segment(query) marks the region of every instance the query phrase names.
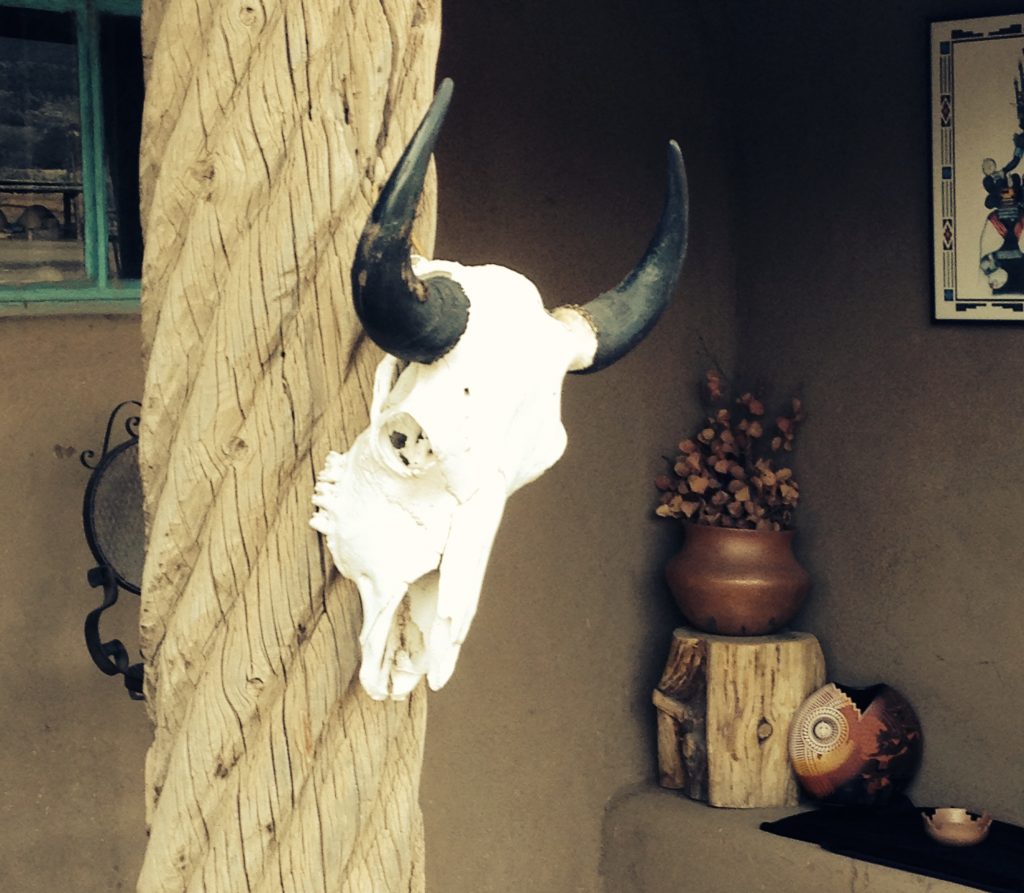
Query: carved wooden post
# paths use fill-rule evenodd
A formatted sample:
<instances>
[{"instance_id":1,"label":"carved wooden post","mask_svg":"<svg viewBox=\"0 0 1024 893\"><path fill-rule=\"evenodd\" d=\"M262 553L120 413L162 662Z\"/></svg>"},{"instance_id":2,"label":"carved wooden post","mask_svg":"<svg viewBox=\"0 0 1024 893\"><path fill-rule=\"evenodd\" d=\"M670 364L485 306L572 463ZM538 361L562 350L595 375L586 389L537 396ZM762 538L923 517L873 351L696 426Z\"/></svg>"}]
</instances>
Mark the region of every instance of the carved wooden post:
<instances>
[{"instance_id":1,"label":"carved wooden post","mask_svg":"<svg viewBox=\"0 0 1024 893\"><path fill-rule=\"evenodd\" d=\"M657 709L657 735L661 786L682 790L693 799L706 799L707 785L706 721L707 652L706 642L674 635L661 681L652 696Z\"/></svg>"},{"instance_id":2,"label":"carved wooden post","mask_svg":"<svg viewBox=\"0 0 1024 893\"><path fill-rule=\"evenodd\" d=\"M663 676L652 697L657 708L659 777L660 785L684 791L689 797L722 807L794 806L799 800L796 780L788 759L788 729L794 714L807 696L823 684L825 676L824 658L816 638L808 633L788 631L769 636L743 638L708 635L681 628L675 630Z\"/></svg>"},{"instance_id":3,"label":"carved wooden post","mask_svg":"<svg viewBox=\"0 0 1024 893\"><path fill-rule=\"evenodd\" d=\"M315 475L329 448L345 450L365 423L377 350L360 337L349 294L349 271L356 242L374 197L430 102L439 33L440 0L230 2L146 0L143 23L148 78L142 168L146 248L143 281L143 325L147 370L140 446L149 544L141 604L147 704L156 728L145 777L150 837L139 891L401 891L423 889L422 825L417 801L426 707L422 687L403 703L373 703L357 685L359 608L354 588L338 576L308 521ZM415 240L426 252L433 243L433 189L429 187Z\"/></svg>"}]
</instances>

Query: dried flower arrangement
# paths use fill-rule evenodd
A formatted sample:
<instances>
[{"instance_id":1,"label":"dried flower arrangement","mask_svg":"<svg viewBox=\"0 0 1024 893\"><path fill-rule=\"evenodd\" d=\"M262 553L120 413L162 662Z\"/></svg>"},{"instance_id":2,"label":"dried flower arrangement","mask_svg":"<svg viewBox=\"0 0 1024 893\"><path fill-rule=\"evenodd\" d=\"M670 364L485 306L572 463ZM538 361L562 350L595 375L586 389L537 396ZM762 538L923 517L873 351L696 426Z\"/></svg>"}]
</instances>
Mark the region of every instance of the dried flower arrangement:
<instances>
[{"instance_id":1,"label":"dried flower arrangement","mask_svg":"<svg viewBox=\"0 0 1024 893\"><path fill-rule=\"evenodd\" d=\"M782 530L792 528L792 517L799 500L799 487L788 464L784 463L786 453L792 452L796 429L805 417L801 401L793 397L789 409L777 415L771 436L766 433L764 403L752 392L745 392L733 401L726 395L722 373L711 369L701 383L701 398L707 413L706 424L691 438L679 443L680 455L670 461L670 473L657 476L654 484L662 493L656 512L657 516L689 520L702 525L761 530Z\"/></svg>"}]
</instances>

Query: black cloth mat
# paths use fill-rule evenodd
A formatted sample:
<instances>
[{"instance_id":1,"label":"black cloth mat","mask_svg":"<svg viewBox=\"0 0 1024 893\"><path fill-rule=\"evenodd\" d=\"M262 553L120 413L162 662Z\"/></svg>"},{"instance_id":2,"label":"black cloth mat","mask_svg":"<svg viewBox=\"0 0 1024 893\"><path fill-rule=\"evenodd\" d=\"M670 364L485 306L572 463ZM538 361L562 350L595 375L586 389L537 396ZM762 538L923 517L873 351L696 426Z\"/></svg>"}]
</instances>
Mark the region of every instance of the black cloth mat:
<instances>
[{"instance_id":1,"label":"black cloth mat","mask_svg":"<svg viewBox=\"0 0 1024 893\"><path fill-rule=\"evenodd\" d=\"M1024 827L994 820L987 838L979 844L966 847L950 847L935 842L925 832L920 809L906 801L883 809L829 806L760 824L761 829L782 836L818 844L830 852L996 893L1019 893L1024 890Z\"/></svg>"}]
</instances>

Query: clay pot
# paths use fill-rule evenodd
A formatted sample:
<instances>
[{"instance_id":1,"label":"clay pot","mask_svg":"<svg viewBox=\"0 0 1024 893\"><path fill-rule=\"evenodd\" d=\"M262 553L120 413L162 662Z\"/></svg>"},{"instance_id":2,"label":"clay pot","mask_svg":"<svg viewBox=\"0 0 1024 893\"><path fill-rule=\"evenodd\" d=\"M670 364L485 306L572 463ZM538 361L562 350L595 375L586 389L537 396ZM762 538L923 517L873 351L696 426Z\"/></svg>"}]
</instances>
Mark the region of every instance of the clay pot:
<instances>
[{"instance_id":1,"label":"clay pot","mask_svg":"<svg viewBox=\"0 0 1024 893\"><path fill-rule=\"evenodd\" d=\"M855 806L883 806L907 787L917 771L922 756L923 740L921 725L911 705L900 692L883 683L862 689L829 683L809 696L796 712L790 727L788 748L794 771L802 787L811 795L827 802Z\"/></svg>"},{"instance_id":2,"label":"clay pot","mask_svg":"<svg viewBox=\"0 0 1024 893\"><path fill-rule=\"evenodd\" d=\"M666 580L682 614L691 625L702 631L715 634L749 636L770 634L787 624L802 606L810 587L810 577L798 563L792 551L793 531L759 531L686 524L683 548L669 560L665 570Z\"/></svg>"}]
</instances>

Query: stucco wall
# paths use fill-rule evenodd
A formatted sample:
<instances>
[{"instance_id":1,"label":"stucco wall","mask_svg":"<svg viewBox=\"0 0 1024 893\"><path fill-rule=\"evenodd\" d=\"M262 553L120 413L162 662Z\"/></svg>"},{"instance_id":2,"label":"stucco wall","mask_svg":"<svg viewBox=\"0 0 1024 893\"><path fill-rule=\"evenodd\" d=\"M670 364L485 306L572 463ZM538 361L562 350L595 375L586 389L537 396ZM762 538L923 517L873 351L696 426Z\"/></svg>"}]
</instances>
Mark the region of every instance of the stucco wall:
<instances>
[{"instance_id":1,"label":"stucco wall","mask_svg":"<svg viewBox=\"0 0 1024 893\"><path fill-rule=\"evenodd\" d=\"M137 318L64 318L0 319L0 488L6 508L0 551L0 716L0 889L14 893L54 893L70 889L87 893L133 889L144 846L143 761L150 734L144 706L130 700L119 681L105 676L90 662L81 629L87 612L101 603L101 595L86 584L86 573L95 563L83 537L82 502L89 472L77 458L83 449L100 450L109 413L119 402L141 396L142 381ZM137 658L137 598L125 594L103 624L104 639L121 638Z\"/></svg>"},{"instance_id":2,"label":"stucco wall","mask_svg":"<svg viewBox=\"0 0 1024 893\"><path fill-rule=\"evenodd\" d=\"M886 680L911 698L925 727L925 760L911 795L921 804L963 803L981 806L1010 821L1024 822L1024 774L1019 761L1020 718L1014 706L1024 701L1020 654L1024 636L1024 551L1020 549L1022 473L1018 454L1024 408L1022 330L1018 325L938 325L929 321L932 280L928 22L1019 11L1017 4L918 2L899 6L877 2L836 9L810 42L799 4L732 4L760 25L746 29L741 50L759 73L763 101L750 103L745 115L751 131L766 138L747 141L741 170L757 176L743 219L757 221L756 237L745 241L740 278L743 312L740 353L747 366L785 386L802 382L810 415L798 456L806 502L801 511L801 555L817 582L801 623L822 640L832 678L859 685ZM1012 83L993 84L993 94L1012 101Z\"/></svg>"},{"instance_id":3,"label":"stucco wall","mask_svg":"<svg viewBox=\"0 0 1024 893\"><path fill-rule=\"evenodd\" d=\"M776 397L800 386L811 414L796 455L804 490L798 550L816 583L797 625L820 636L832 678L857 685L887 680L912 699L926 728L926 757L911 794L919 804L965 803L988 807L1007 821L1024 821L1024 774L1017 763L1020 645L1024 639L1017 433L1022 412L1020 328L932 324L929 21L1020 11L1009 3L816 4L755 2L677 4L624 15L616 3L587 13L566 3L566 21L526 15L524 21L450 1L441 71L457 78L462 67L494 101L487 126L468 125L453 161L476 158L490 173L480 197L491 217L501 217L510 193L579 179L593 183L577 225L567 203L503 225L520 266L571 284L576 256L602 265L619 246L614 241L587 256L586 238L600 239L601 194L628 142L677 126L694 182L695 239L680 300L641 355L580 388L571 380L565 393L571 446L561 465L511 503L475 630L452 688L432 700L424 791L433 889L500 890L596 890L634 876L620 838L605 836L604 879L593 874L594 833L607 804L606 832L628 819L640 840L651 837L661 814L617 816L651 778L649 687L675 613L664 605L658 568L665 532L647 518L642 466L696 419L688 384L706 364L693 339L698 332L727 342L703 314L716 306L726 327L735 275L739 366L750 376L774 381ZM441 244L482 251L487 215L468 221L445 215L442 199ZM567 266L542 243L533 259L522 254L547 217L569 222L573 243L558 242ZM686 863L688 889L733 889L721 860ZM675 813L678 834L696 842L719 827L713 811ZM655 100L623 111L622 93L638 83L656 83ZM503 139L529 142L529 151L485 139L493 120L510 121ZM546 126L521 135L521 108ZM606 408L598 435L586 433L599 406ZM669 874L658 881L667 890L684 879ZM640 41L646 53L621 52Z\"/></svg>"}]
</instances>

